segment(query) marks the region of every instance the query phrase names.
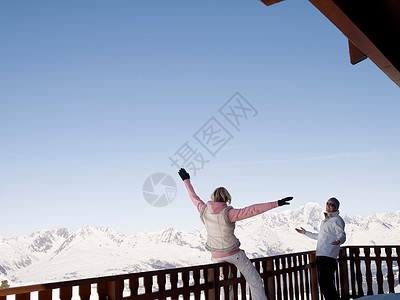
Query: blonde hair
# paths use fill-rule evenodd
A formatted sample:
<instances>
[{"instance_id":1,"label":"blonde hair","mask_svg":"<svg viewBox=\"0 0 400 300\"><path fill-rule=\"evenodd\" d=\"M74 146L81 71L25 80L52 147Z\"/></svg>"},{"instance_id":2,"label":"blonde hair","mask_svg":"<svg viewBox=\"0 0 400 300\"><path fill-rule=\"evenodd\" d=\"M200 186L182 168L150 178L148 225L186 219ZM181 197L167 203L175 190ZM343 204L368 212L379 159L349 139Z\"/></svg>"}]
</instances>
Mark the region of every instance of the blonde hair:
<instances>
[{"instance_id":1,"label":"blonde hair","mask_svg":"<svg viewBox=\"0 0 400 300\"><path fill-rule=\"evenodd\" d=\"M215 189L211 196L211 200L214 202L224 202L230 204L231 202L231 196L227 190L223 187L219 187Z\"/></svg>"}]
</instances>

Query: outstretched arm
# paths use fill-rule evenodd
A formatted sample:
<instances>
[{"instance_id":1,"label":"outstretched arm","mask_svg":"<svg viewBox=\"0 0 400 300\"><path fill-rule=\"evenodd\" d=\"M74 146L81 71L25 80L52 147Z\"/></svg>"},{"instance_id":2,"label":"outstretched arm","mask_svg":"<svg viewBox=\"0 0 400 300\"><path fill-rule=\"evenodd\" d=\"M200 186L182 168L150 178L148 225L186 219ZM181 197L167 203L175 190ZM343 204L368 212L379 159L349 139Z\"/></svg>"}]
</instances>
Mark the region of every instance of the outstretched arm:
<instances>
[{"instance_id":1,"label":"outstretched arm","mask_svg":"<svg viewBox=\"0 0 400 300\"><path fill-rule=\"evenodd\" d=\"M178 173L183 181L186 188L188 192L189 196L199 212L205 203L201 200L195 192L193 186L192 186L190 181L190 177L189 173L187 173L185 169L181 168Z\"/></svg>"},{"instance_id":2,"label":"outstretched arm","mask_svg":"<svg viewBox=\"0 0 400 300\"><path fill-rule=\"evenodd\" d=\"M289 205L289 201L293 199L293 197L287 197L285 198L277 201L252 205L241 209L231 209L228 214L228 217L231 222L234 222L252 217L265 212L276 207L284 205Z\"/></svg>"},{"instance_id":3,"label":"outstretched arm","mask_svg":"<svg viewBox=\"0 0 400 300\"><path fill-rule=\"evenodd\" d=\"M314 233L306 231L303 227L299 227L301 228L295 228L295 229L298 233L303 234L310 238L317 240L318 238L318 233Z\"/></svg>"},{"instance_id":4,"label":"outstretched arm","mask_svg":"<svg viewBox=\"0 0 400 300\"><path fill-rule=\"evenodd\" d=\"M319 233L315 233L307 231L306 230L304 234L306 234L304 235L315 240L318 240Z\"/></svg>"},{"instance_id":5,"label":"outstretched arm","mask_svg":"<svg viewBox=\"0 0 400 300\"><path fill-rule=\"evenodd\" d=\"M233 209L229 210L228 217L231 222L234 222L249 218L257 215L267 211L274 208L278 207L278 202L276 201L274 202L256 204L240 209Z\"/></svg>"}]
</instances>

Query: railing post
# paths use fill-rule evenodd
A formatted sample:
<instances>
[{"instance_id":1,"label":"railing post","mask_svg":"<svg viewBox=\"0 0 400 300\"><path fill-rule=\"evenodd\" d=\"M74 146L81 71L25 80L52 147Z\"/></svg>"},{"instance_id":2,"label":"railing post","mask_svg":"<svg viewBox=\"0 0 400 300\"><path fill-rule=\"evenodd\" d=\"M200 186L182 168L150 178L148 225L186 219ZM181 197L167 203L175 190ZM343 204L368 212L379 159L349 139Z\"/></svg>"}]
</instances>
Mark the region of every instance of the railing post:
<instances>
[{"instance_id":1,"label":"railing post","mask_svg":"<svg viewBox=\"0 0 400 300\"><path fill-rule=\"evenodd\" d=\"M345 248L341 248L339 254L339 272L340 290L341 298L344 299L348 299L349 297L349 289L348 274L347 259L346 250Z\"/></svg>"},{"instance_id":2,"label":"railing post","mask_svg":"<svg viewBox=\"0 0 400 300\"><path fill-rule=\"evenodd\" d=\"M108 291L107 284L106 282L102 282L97 284L97 291L99 298L99 300L107 300Z\"/></svg>"},{"instance_id":3,"label":"railing post","mask_svg":"<svg viewBox=\"0 0 400 300\"><path fill-rule=\"evenodd\" d=\"M396 247L397 260L397 264L399 271L400 269L400 247ZM400 284L400 275L398 272L398 284Z\"/></svg>"},{"instance_id":4,"label":"railing post","mask_svg":"<svg viewBox=\"0 0 400 300\"><path fill-rule=\"evenodd\" d=\"M89 284L85 285L83 285L79 286L79 295L81 300L88 300L90 299L91 291L91 285ZM42 300L41 298L40 300Z\"/></svg>"},{"instance_id":5,"label":"railing post","mask_svg":"<svg viewBox=\"0 0 400 300\"><path fill-rule=\"evenodd\" d=\"M394 280L393 267L393 263L391 259L392 257L392 248L390 247L385 247L387 269L387 280L389 287L389 291L390 293L394 293L395 292L394 287Z\"/></svg>"},{"instance_id":6,"label":"railing post","mask_svg":"<svg viewBox=\"0 0 400 300\"><path fill-rule=\"evenodd\" d=\"M68 300L72 299L72 286L68 287L60 288L60 300ZM20 299L15 299L18 300Z\"/></svg>"},{"instance_id":7,"label":"railing post","mask_svg":"<svg viewBox=\"0 0 400 300\"><path fill-rule=\"evenodd\" d=\"M217 270L216 266L215 268L211 268L207 269L207 283L212 283L212 288L208 290L208 300L216 300L218 299L217 294L217 283L216 281L218 277Z\"/></svg>"},{"instance_id":8,"label":"railing post","mask_svg":"<svg viewBox=\"0 0 400 300\"><path fill-rule=\"evenodd\" d=\"M122 297L124 286L124 282L122 281L110 281L112 282L108 282L108 286L107 291L108 289L108 295L110 300L120 300Z\"/></svg>"},{"instance_id":9,"label":"railing post","mask_svg":"<svg viewBox=\"0 0 400 300\"><path fill-rule=\"evenodd\" d=\"M38 295L38 299L41 300L51 300L52 298L52 291L50 288L49 290L39 291Z\"/></svg>"},{"instance_id":10,"label":"railing post","mask_svg":"<svg viewBox=\"0 0 400 300\"><path fill-rule=\"evenodd\" d=\"M30 300L30 293L25 293L21 294L17 294L15 298L17 300Z\"/></svg>"},{"instance_id":11,"label":"railing post","mask_svg":"<svg viewBox=\"0 0 400 300\"><path fill-rule=\"evenodd\" d=\"M311 253L310 255L309 253L309 259L311 267L310 270L310 274L311 294L311 299L314 300L319 300L319 292L318 279L316 263L316 255L315 253Z\"/></svg>"},{"instance_id":12,"label":"railing post","mask_svg":"<svg viewBox=\"0 0 400 300\"><path fill-rule=\"evenodd\" d=\"M373 278L371 270L371 262L372 262L370 254L371 253L370 248L371 247L366 246L364 247L365 265L365 275L367 286L367 295L373 295Z\"/></svg>"},{"instance_id":13,"label":"railing post","mask_svg":"<svg viewBox=\"0 0 400 300\"><path fill-rule=\"evenodd\" d=\"M376 279L378 287L378 294L382 294L384 293L383 284L383 280L382 263L381 250L380 246L375 246L377 247L374 247L376 267Z\"/></svg>"},{"instance_id":14,"label":"railing post","mask_svg":"<svg viewBox=\"0 0 400 300\"><path fill-rule=\"evenodd\" d=\"M266 273L267 279L266 277L265 283L267 286L268 299L275 299L275 289L274 270L273 260L272 259L268 259L266 262Z\"/></svg>"},{"instance_id":15,"label":"railing post","mask_svg":"<svg viewBox=\"0 0 400 300\"><path fill-rule=\"evenodd\" d=\"M362 283L361 263L360 258L360 248L356 248L354 252L354 262L356 274L357 292L357 296L359 297L364 296L364 293Z\"/></svg>"}]
</instances>

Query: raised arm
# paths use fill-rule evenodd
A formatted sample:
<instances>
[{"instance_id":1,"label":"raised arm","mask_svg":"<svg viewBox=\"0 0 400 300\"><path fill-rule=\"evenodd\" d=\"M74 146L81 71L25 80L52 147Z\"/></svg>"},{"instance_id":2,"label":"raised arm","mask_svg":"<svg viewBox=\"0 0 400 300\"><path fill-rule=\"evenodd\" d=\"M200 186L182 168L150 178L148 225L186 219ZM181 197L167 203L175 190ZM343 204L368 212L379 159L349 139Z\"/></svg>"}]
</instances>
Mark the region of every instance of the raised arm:
<instances>
[{"instance_id":1,"label":"raised arm","mask_svg":"<svg viewBox=\"0 0 400 300\"><path fill-rule=\"evenodd\" d=\"M205 203L201 200L195 192L193 187L191 184L190 179L186 179L185 181L184 179L184 184L188 192L189 196L199 212Z\"/></svg>"},{"instance_id":2,"label":"raised arm","mask_svg":"<svg viewBox=\"0 0 400 300\"><path fill-rule=\"evenodd\" d=\"M189 173L187 173L185 169L181 168L178 173L183 181L186 188L188 192L189 196L199 212L200 212L201 209L205 204L198 196L195 192L193 186L192 186L190 181L190 177Z\"/></svg>"}]
</instances>

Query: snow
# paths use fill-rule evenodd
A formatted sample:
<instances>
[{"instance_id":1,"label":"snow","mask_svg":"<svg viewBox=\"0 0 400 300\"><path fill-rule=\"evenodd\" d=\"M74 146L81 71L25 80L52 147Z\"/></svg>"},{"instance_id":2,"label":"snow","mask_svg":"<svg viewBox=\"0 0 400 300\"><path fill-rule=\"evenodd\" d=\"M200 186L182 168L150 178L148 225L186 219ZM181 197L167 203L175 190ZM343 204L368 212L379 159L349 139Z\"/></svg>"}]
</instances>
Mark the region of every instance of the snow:
<instances>
[{"instance_id":1,"label":"snow","mask_svg":"<svg viewBox=\"0 0 400 300\"><path fill-rule=\"evenodd\" d=\"M394 293L390 294L385 294L375 295L365 296L357 299L364 300L396 300L394 299L399 300L400 298L400 293Z\"/></svg>"},{"instance_id":2,"label":"snow","mask_svg":"<svg viewBox=\"0 0 400 300\"><path fill-rule=\"evenodd\" d=\"M205 229L188 232L172 228L166 229L160 232L146 233L139 233L129 236L121 234L110 228L86 226L74 232L64 228L51 231L42 230L31 235L15 238L1 238L0 243L0 277L8 280L11 286L111 275L211 263L210 255L204 248L206 236ZM316 248L316 241L297 233L294 228L301 226L311 231L317 231L323 218L323 210L318 204L310 203L297 209L274 213L273 210L258 216L236 223L236 233L241 242L241 247L251 257L260 257L312 250ZM347 241L344 245L400 245L400 211L370 216L345 216Z\"/></svg>"}]
</instances>

